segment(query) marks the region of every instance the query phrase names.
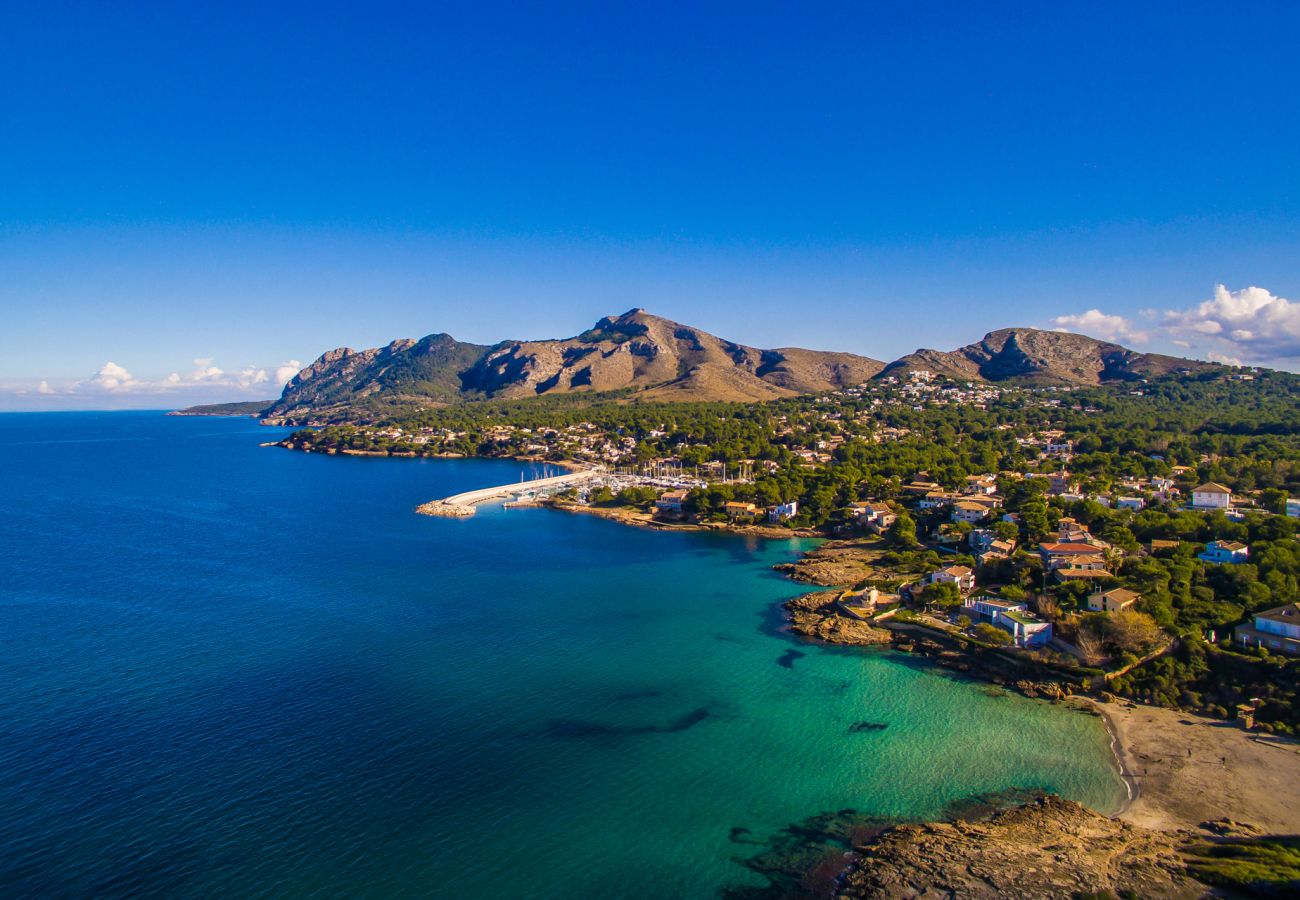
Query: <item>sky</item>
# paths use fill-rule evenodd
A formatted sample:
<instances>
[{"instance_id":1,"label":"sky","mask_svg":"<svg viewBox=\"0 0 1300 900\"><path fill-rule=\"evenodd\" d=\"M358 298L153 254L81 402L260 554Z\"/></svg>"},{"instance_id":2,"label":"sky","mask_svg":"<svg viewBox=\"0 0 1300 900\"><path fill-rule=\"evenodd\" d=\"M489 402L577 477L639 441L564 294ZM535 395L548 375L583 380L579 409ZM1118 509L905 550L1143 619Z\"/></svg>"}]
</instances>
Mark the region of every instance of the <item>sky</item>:
<instances>
[{"instance_id":1,"label":"sky","mask_svg":"<svg viewBox=\"0 0 1300 900\"><path fill-rule=\"evenodd\" d=\"M0 4L0 409L156 408L276 396L291 373L331 347L367 347L441 331L471 342L568 336L635 306L755 346L808 346L890 359L924 346L950 350L1003 326L1065 328L1151 351L1300 370L1300 4L1285 2L780 3L72 3Z\"/></svg>"}]
</instances>

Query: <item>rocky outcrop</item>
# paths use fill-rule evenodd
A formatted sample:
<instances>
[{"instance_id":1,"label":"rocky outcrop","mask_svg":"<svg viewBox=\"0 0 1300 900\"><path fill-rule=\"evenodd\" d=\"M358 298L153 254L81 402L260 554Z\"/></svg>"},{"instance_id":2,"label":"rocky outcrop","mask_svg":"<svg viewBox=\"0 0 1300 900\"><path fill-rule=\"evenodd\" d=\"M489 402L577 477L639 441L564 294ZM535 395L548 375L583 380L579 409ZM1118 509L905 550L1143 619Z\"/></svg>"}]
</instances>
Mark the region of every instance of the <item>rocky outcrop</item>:
<instances>
[{"instance_id":1,"label":"rocky outcrop","mask_svg":"<svg viewBox=\"0 0 1300 900\"><path fill-rule=\"evenodd\" d=\"M893 638L891 632L873 626L862 620L843 614L838 605L839 592L829 591L804 595L786 602L785 607L791 618L791 631L796 634L835 644L865 646L890 643Z\"/></svg>"},{"instance_id":2,"label":"rocky outcrop","mask_svg":"<svg viewBox=\"0 0 1300 900\"><path fill-rule=\"evenodd\" d=\"M808 552L795 561L776 565L774 569L783 573L795 581L823 586L841 586L852 585L881 574L876 564L883 552L877 542L850 541L828 541Z\"/></svg>"},{"instance_id":3,"label":"rocky outcrop","mask_svg":"<svg viewBox=\"0 0 1300 900\"><path fill-rule=\"evenodd\" d=\"M1050 796L998 814L983 822L961 821L892 827L877 838L842 878L839 898L966 898L1120 896L1187 898L1207 896L1207 889L1186 875L1182 854L1189 842L1189 835L1151 831L1095 813L1074 802Z\"/></svg>"},{"instance_id":4,"label":"rocky outcrop","mask_svg":"<svg viewBox=\"0 0 1300 900\"><path fill-rule=\"evenodd\" d=\"M924 370L959 380L1009 381L1046 385L1094 385L1111 382L1136 380L1184 370L1199 371L1214 367L1211 363L1132 351L1119 345L1076 334L1027 328L1009 328L990 332L980 341L950 352L921 349L886 366L878 377L901 376L916 370Z\"/></svg>"}]
</instances>

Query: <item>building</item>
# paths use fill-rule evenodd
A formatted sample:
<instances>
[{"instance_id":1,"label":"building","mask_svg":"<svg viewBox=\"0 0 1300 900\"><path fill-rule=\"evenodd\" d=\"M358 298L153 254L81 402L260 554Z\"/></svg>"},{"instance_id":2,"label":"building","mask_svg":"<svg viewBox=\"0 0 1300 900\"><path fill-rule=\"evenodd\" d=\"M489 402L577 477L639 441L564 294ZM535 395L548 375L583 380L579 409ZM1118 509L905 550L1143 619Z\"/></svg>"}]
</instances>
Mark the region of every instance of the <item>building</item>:
<instances>
[{"instance_id":1,"label":"building","mask_svg":"<svg viewBox=\"0 0 1300 900\"><path fill-rule=\"evenodd\" d=\"M1228 510L1231 506L1231 493L1230 489L1220 484L1212 482L1208 482L1194 488L1192 492L1192 509L1211 509Z\"/></svg>"},{"instance_id":2,"label":"building","mask_svg":"<svg viewBox=\"0 0 1300 900\"><path fill-rule=\"evenodd\" d=\"M1144 499L1138 496L1122 496L1117 499L1116 504L1117 509L1141 510L1145 507L1146 503Z\"/></svg>"},{"instance_id":3,"label":"building","mask_svg":"<svg viewBox=\"0 0 1300 900\"><path fill-rule=\"evenodd\" d=\"M1300 604L1295 602L1256 614L1253 619L1253 625L1242 625L1237 627L1236 634L1238 642L1248 647L1263 647L1269 650L1300 656Z\"/></svg>"},{"instance_id":4,"label":"building","mask_svg":"<svg viewBox=\"0 0 1300 900\"><path fill-rule=\"evenodd\" d=\"M797 501L793 501L783 504L779 504L768 509L767 514L768 520L772 522L779 522L792 518L797 515L798 509L798 505Z\"/></svg>"},{"instance_id":5,"label":"building","mask_svg":"<svg viewBox=\"0 0 1300 900\"><path fill-rule=\"evenodd\" d=\"M1092 565L1082 566L1075 565L1075 560L1086 559L1090 561L1101 559L1104 567L1104 558L1099 555L1099 548L1091 543L1075 542L1040 543L1039 552L1045 570L1052 570L1066 568L1092 568Z\"/></svg>"},{"instance_id":6,"label":"building","mask_svg":"<svg viewBox=\"0 0 1300 900\"><path fill-rule=\"evenodd\" d=\"M1122 588L1117 588L1112 590L1103 592L1095 592L1088 597L1088 607L1090 611L1111 613L1132 607L1140 599L1140 595L1133 591Z\"/></svg>"},{"instance_id":7,"label":"building","mask_svg":"<svg viewBox=\"0 0 1300 900\"><path fill-rule=\"evenodd\" d=\"M973 621L989 623L1010 633L1016 647L1034 647L1046 645L1052 638L1052 624L1030 615L1026 603L1006 600L988 595L979 595L966 601L961 610Z\"/></svg>"},{"instance_id":8,"label":"building","mask_svg":"<svg viewBox=\"0 0 1300 900\"><path fill-rule=\"evenodd\" d=\"M1285 515L1289 517L1300 517L1300 499L1288 498L1285 503Z\"/></svg>"},{"instance_id":9,"label":"building","mask_svg":"<svg viewBox=\"0 0 1300 900\"><path fill-rule=\"evenodd\" d=\"M1009 611L999 615L994 624L1011 633L1015 646L1023 648L1044 646L1052 640L1052 625L1025 612L1019 611Z\"/></svg>"},{"instance_id":10,"label":"building","mask_svg":"<svg viewBox=\"0 0 1300 900\"><path fill-rule=\"evenodd\" d=\"M1207 543L1204 551L1198 554L1198 558L1206 562L1220 564L1240 564L1248 561L1249 548L1240 542L1230 541L1212 541Z\"/></svg>"},{"instance_id":11,"label":"building","mask_svg":"<svg viewBox=\"0 0 1300 900\"><path fill-rule=\"evenodd\" d=\"M751 518L757 516L759 512L758 508L755 504L747 502L728 501L725 505L724 510L728 517L734 520L741 518Z\"/></svg>"},{"instance_id":12,"label":"building","mask_svg":"<svg viewBox=\"0 0 1300 900\"><path fill-rule=\"evenodd\" d=\"M665 492L656 500L655 507L659 510L666 512L672 512L679 513L683 510L687 497L688 492L685 490L671 490Z\"/></svg>"},{"instance_id":13,"label":"building","mask_svg":"<svg viewBox=\"0 0 1300 900\"><path fill-rule=\"evenodd\" d=\"M978 523L988 516L989 510L982 504L966 500L960 500L953 503L951 517L954 522Z\"/></svg>"},{"instance_id":14,"label":"building","mask_svg":"<svg viewBox=\"0 0 1300 900\"><path fill-rule=\"evenodd\" d=\"M965 566L949 566L930 574L927 578L927 583L954 583L962 594L969 593L975 586L975 576L971 569Z\"/></svg>"}]
</instances>

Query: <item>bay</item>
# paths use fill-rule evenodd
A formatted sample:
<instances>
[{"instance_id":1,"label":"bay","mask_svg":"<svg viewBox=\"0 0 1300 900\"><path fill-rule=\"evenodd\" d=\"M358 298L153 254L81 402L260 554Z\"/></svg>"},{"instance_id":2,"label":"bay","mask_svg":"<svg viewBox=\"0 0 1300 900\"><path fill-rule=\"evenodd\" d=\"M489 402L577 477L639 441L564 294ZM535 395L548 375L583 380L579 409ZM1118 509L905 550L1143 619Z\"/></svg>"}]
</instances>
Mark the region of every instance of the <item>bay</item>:
<instances>
[{"instance_id":1,"label":"bay","mask_svg":"<svg viewBox=\"0 0 1300 900\"><path fill-rule=\"evenodd\" d=\"M168 418L156 413L0 414L0 892L7 896L714 897L725 887L765 885L744 863L792 824L834 809L885 818L931 819L968 798L1016 789L1051 790L1108 812L1124 797L1100 720L929 670L891 651L843 651L795 641L780 630L779 601L804 590L770 571L810 544L636 530L592 517L489 505L466 521L414 516L418 502L535 473L532 465L497 460L399 460L320 456L257 446L282 434L245 419Z\"/></svg>"}]
</instances>

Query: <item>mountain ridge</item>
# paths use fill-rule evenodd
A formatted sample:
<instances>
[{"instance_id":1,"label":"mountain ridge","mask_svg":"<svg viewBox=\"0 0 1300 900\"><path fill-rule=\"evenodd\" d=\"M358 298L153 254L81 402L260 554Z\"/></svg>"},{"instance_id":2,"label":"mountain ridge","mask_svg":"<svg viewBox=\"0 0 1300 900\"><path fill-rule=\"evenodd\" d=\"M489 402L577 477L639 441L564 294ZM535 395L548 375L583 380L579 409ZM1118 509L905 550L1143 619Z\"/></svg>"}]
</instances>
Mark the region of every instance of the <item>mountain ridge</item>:
<instances>
[{"instance_id":1,"label":"mountain ridge","mask_svg":"<svg viewBox=\"0 0 1300 900\"><path fill-rule=\"evenodd\" d=\"M888 364L858 354L787 347L762 349L730 341L637 308L617 316L607 316L572 338L503 341L490 345L462 342L445 333L395 340L384 346L357 351L345 346L327 351L293 377L263 415L272 420L343 419L362 409L444 405L469 401L581 394L621 395L665 402L719 401L754 402L824 392L860 384L873 378L904 377L920 369L956 380L1043 386L1085 386L1132 381L1179 372L1195 373L1218 367L1213 363L1135 351L1114 343L1072 333L1021 327L994 329L977 342L949 351L921 348Z\"/></svg>"}]
</instances>

